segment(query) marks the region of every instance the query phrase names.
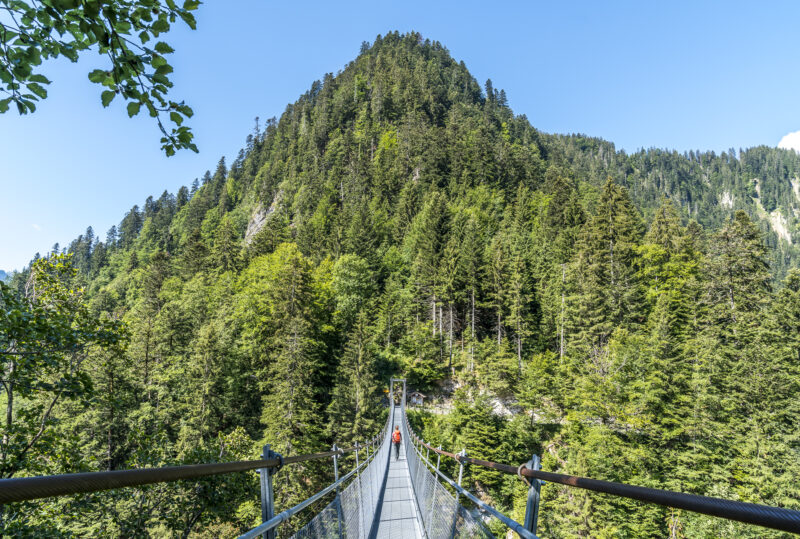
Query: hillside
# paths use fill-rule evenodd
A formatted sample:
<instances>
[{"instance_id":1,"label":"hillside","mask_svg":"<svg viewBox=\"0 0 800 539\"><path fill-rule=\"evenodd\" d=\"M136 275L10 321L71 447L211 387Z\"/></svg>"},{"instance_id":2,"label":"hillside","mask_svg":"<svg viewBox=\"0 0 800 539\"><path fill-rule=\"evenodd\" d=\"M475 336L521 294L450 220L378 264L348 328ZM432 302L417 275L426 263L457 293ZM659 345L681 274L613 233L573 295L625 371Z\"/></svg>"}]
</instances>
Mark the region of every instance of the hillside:
<instances>
[{"instance_id":1,"label":"hillside","mask_svg":"<svg viewBox=\"0 0 800 539\"><path fill-rule=\"evenodd\" d=\"M758 225L770 250L769 260L773 274L779 279L784 277L789 269L797 267L800 259L800 156L795 151L762 146L738 151L731 149L722 153L692 151L679 154L674 151L652 149L631 154L616 151L612 143L595 138L556 135L547 137L547 144L564 164L573 171L577 178L599 185L609 176L628 189L632 199L649 222L664 196L668 197L680 211L683 220L694 219L706 228L717 229L736 210L744 210Z\"/></svg>"},{"instance_id":2,"label":"hillside","mask_svg":"<svg viewBox=\"0 0 800 539\"><path fill-rule=\"evenodd\" d=\"M389 374L407 377L412 388L452 399L453 411L448 416L420 413L412 419L426 440L452 449L467 448L471 456L509 463L525 462L537 451L546 470L796 508L800 507L797 389L800 378L800 274L797 263L800 156L762 147L717 155L650 150L628 156L601 139L543 134L509 109L505 92L480 84L441 44L394 32L367 45L339 74L327 74L277 118L257 126L230 167L224 160L191 185L133 207L100 243L91 228L68 246L92 314L126 323L128 339L117 354L91 353L82 366L95 394L60 404L49 424L48 451L33 451L21 474L119 468L256 457L263 442L286 456L369 438L381 422L380 397ZM196 485L172 484L124 493L27 504L7 525L30 535L235 535L259 518L257 479L247 476L233 484L215 479ZM546 537L598 536L779 537L761 529L547 486L539 528ZM518 479L467 468L465 484L520 520L526 490ZM287 467L276 484L279 509L302 498L324 482L330 469ZM12 283L21 294L28 274L21 272ZM492 412L500 405L515 412L509 417ZM39 404L35 393L25 396L34 410Z\"/></svg>"}]
</instances>

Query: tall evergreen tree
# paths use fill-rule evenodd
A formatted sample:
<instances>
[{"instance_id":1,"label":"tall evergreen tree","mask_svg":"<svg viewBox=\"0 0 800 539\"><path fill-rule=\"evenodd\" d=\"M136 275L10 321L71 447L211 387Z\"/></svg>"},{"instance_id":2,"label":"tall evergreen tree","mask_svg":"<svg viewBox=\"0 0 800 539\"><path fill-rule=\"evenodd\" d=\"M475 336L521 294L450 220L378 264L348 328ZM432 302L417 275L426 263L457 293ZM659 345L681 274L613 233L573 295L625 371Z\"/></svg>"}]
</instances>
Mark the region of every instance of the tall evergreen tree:
<instances>
[{"instance_id":1,"label":"tall evergreen tree","mask_svg":"<svg viewBox=\"0 0 800 539\"><path fill-rule=\"evenodd\" d=\"M336 381L328 411L329 419L328 432L342 446L365 441L380 429L380 395L376 364L376 353L372 339L373 327L369 325L366 310L360 310L356 317L337 370Z\"/></svg>"},{"instance_id":2,"label":"tall evergreen tree","mask_svg":"<svg viewBox=\"0 0 800 539\"><path fill-rule=\"evenodd\" d=\"M576 336L580 346L594 354L599 353L610 337L615 328L634 327L645 319L642 289L635 271L638 264L637 248L643 233L641 219L630 201L626 189L616 184L609 178L604 186L595 214L581 236L575 271L579 295L573 309L573 324L577 327Z\"/></svg>"}]
</instances>

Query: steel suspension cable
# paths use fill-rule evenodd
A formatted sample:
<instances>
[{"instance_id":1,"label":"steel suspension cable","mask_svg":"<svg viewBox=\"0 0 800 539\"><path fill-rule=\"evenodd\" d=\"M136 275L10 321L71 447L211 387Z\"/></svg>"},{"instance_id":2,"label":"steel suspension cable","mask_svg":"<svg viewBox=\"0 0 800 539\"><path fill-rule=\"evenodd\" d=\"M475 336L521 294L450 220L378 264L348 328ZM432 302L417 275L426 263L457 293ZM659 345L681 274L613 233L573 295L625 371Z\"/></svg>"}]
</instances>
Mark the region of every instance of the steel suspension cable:
<instances>
[{"instance_id":1,"label":"steel suspension cable","mask_svg":"<svg viewBox=\"0 0 800 539\"><path fill-rule=\"evenodd\" d=\"M202 478L216 475L267 468L273 468L284 465L328 458L334 455L343 455L353 449L325 452L262 460L186 465L168 467L81 473L6 479L0 480L0 504L18 502L49 497L88 493L127 487L142 486L152 484Z\"/></svg>"},{"instance_id":2,"label":"steel suspension cable","mask_svg":"<svg viewBox=\"0 0 800 539\"><path fill-rule=\"evenodd\" d=\"M690 511L794 533L800 533L800 511L745 502L736 501L626 484L556 473L513 466L459 455L438 449L424 442L414 432L409 426L408 430L413 438L425 448L460 462L473 464L505 473L521 475L527 477L646 502Z\"/></svg>"}]
</instances>

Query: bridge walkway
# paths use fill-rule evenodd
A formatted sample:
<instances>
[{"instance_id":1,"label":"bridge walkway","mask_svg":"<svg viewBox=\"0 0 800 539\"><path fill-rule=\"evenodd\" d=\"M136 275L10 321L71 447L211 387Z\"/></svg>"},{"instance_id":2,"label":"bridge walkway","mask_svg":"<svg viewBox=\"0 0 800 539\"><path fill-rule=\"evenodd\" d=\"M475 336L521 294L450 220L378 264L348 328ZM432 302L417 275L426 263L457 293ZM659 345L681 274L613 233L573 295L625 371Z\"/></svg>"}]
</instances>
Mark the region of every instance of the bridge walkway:
<instances>
[{"instance_id":1,"label":"bridge walkway","mask_svg":"<svg viewBox=\"0 0 800 539\"><path fill-rule=\"evenodd\" d=\"M392 443L389 459L389 466L381 501L376 519L377 526L372 535L375 539L387 539L424 538L407 463L405 445L401 443L400 448L399 458L395 458L395 447ZM403 418L401 408L396 406L394 423L399 426Z\"/></svg>"}]
</instances>

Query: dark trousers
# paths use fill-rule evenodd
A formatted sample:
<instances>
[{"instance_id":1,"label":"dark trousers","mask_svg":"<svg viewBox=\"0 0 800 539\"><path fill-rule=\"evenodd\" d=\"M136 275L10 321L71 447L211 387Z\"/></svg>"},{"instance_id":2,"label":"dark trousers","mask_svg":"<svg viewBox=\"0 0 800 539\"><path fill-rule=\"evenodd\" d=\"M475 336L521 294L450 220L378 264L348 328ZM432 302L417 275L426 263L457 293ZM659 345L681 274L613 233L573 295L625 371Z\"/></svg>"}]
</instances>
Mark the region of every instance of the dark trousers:
<instances>
[{"instance_id":1,"label":"dark trousers","mask_svg":"<svg viewBox=\"0 0 800 539\"><path fill-rule=\"evenodd\" d=\"M400 444L399 442L394 442L395 452L396 456L396 460L400 459L399 458Z\"/></svg>"}]
</instances>

